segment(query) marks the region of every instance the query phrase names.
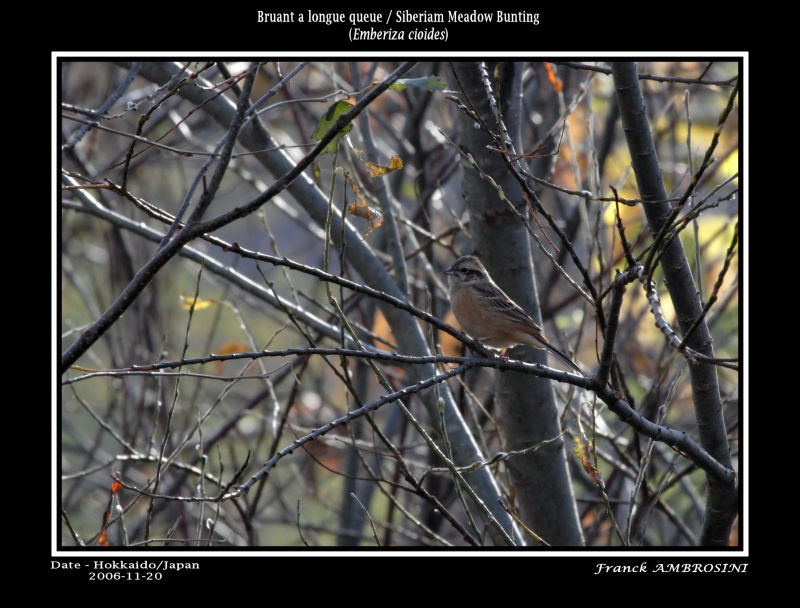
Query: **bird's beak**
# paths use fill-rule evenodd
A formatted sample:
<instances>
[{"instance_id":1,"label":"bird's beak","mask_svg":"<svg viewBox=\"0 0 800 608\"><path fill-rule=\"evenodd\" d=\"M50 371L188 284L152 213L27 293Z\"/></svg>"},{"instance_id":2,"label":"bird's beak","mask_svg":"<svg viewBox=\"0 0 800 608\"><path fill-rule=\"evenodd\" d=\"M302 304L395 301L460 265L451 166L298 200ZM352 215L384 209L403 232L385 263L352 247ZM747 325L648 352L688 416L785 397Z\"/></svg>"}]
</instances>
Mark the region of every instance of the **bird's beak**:
<instances>
[{"instance_id":1,"label":"bird's beak","mask_svg":"<svg viewBox=\"0 0 800 608\"><path fill-rule=\"evenodd\" d=\"M450 275L454 273L452 267L443 271L443 274L448 275Z\"/></svg>"}]
</instances>

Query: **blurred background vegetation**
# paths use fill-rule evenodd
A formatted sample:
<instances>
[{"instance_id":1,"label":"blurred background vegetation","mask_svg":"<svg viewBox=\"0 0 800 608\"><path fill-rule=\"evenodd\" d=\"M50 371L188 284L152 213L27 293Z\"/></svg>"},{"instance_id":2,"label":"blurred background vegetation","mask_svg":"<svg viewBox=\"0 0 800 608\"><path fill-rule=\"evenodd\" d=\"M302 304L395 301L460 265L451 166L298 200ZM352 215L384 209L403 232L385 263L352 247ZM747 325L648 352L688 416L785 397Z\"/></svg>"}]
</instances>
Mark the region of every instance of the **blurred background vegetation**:
<instances>
[{"instance_id":1,"label":"blurred background vegetation","mask_svg":"<svg viewBox=\"0 0 800 608\"><path fill-rule=\"evenodd\" d=\"M340 344L336 337L294 316L232 279L241 276L336 328L339 324L322 282L308 274L247 258L198 239L188 245L221 264L218 269L178 256L163 267L122 317L62 377L60 412L62 544L205 547L250 546L442 546L464 542L431 505L405 489L397 464L364 420L337 429L280 461L266 480L237 501L211 502L171 499L216 495L244 465L240 484L282 446L359 406L341 376L344 365L337 356L286 356L224 361L131 375L96 372L225 353ZM128 62L64 60L59 64L61 105L61 351L108 308L159 246L125 224L85 211L91 203L163 234L168 225L147 213L148 205L174 216L225 130L202 105L180 94L164 97L170 86ZM440 273L459 255L471 252L469 222L462 198L462 175L471 169L451 142L462 141L457 86L448 63L420 63L406 76L439 78L384 92L368 109L377 157L369 156L357 121L334 153L319 157L307 174L339 210L354 200L353 187L333 166L345 168L377 217L379 179L389 190L408 269L410 302L455 326ZM530 61L523 70L521 139L532 173L560 189L537 184L538 197L568 235L601 292L625 265L610 185L625 199L639 199L607 63ZM696 545L705 503L705 474L677 453L658 443L648 457L647 442L602 407L596 414L598 468L607 486L610 509L572 451L572 437L587 436L588 402L567 385L555 384L575 499L587 546L619 547L610 514L639 546ZM313 61L304 66L259 109L259 119L281 150L255 152L238 145L211 210L214 216L251 200L273 182L257 155L284 154L297 161L316 143L311 136L328 108L383 79L396 63ZM738 62L640 62L640 82L669 197L680 197L703 158L739 70ZM630 288L623 303L617 357L638 410L653 420L662 407L663 424L697 435L685 360L664 342L641 289ZM725 262L739 217L739 115L735 111L724 125L714 157L688 206L709 205L680 235L703 301L709 297ZM322 268L327 233L286 190L254 213L215 232L225 242ZM584 370L596 363L600 344L590 307L536 246L532 249L546 334L557 344L568 344ZM493 408L495 371L480 367L448 381L460 409L488 459L504 449ZM464 512L450 479L406 420L393 419L388 405L373 415L429 490L460 518ZM737 248L708 317L717 358L738 358L740 345L739 264ZM392 328L368 297L331 286L366 343L391 351L397 347ZM189 84L237 100L231 81L247 63L181 63L196 79ZM734 462L739 454L739 371L719 367L720 389ZM639 203L618 206L629 241L641 252L651 238ZM349 220L388 269L386 226L350 214ZM362 360L345 362L363 404L386 393ZM251 100L259 99L299 64L268 61L259 66ZM328 271L361 282L348 259L332 246ZM463 345L450 335L424 328L445 354L464 355ZM514 493L501 460L489 467L511 505ZM678 327L660 270L655 276L666 320ZM370 177L366 161L385 166L398 156L404 167L379 178ZM403 366L379 364L396 390L406 382ZM135 491L148 488L159 474L158 499ZM575 267L561 248L556 257L569 274ZM108 504L114 504L107 531L101 524ZM112 497L112 473L125 483ZM139 204L118 193L122 182ZM376 487L364 500L363 483ZM158 471L158 454L170 458Z\"/></svg>"}]
</instances>

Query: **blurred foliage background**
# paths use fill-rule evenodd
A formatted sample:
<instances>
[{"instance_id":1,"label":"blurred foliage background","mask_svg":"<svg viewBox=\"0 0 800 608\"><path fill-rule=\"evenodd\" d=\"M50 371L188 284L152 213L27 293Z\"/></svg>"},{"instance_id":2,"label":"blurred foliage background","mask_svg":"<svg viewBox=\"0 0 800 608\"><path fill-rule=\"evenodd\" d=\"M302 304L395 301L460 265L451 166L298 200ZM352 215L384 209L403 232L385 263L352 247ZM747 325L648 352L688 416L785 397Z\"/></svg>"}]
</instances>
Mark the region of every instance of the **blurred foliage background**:
<instances>
[{"instance_id":1,"label":"blurred foliage background","mask_svg":"<svg viewBox=\"0 0 800 608\"><path fill-rule=\"evenodd\" d=\"M189 246L219 263L218 270L181 256L165 265L127 311L62 378L59 430L61 543L203 547L251 546L440 545L463 542L431 505L405 489L396 462L363 419L337 429L281 460L267 479L237 501L174 500L216 495L244 466L239 482L253 474L278 448L357 407L338 357L293 355L222 361L138 374L96 373L217 354L339 344L338 340L232 280L235 274L337 328L338 323L322 282L308 274L246 258L198 239ZM147 209L176 214L225 129L200 105L179 94L165 97L167 83L155 82L128 63L63 59L60 64L61 204L60 332L62 352L111 304L159 246L125 224L87 212L87 198L120 217L164 233L167 227ZM344 168L376 214L378 180L389 189L407 263L411 303L453 324L441 271L470 249L469 216L464 211L461 177L469 167L451 143L460 141L458 86L447 63L419 63L409 75L439 79L385 92L368 109L378 157L368 157L359 124L339 143L338 153L321 156L306 173L340 210L354 200L352 185L333 166ZM601 291L624 265L610 185L625 199L639 199L607 63L526 63L522 81L522 143L531 172L555 186L536 185L541 201L568 235ZM669 448L660 444L647 456L647 441L600 407L596 420L598 466L612 503L609 509L574 453L567 454L585 543L599 548L620 546L609 515L642 546L693 545L704 513L705 475ZM387 76L394 63L311 61L259 109L259 120L282 149L253 152L238 145L211 210L215 215L243 204L273 183L257 156L281 153L299 160L315 143L311 136L329 107ZM703 158L740 67L738 62L640 62L640 81L669 197L680 197ZM668 346L654 323L642 290L631 288L623 303L617 355L638 410L654 420L660 407L664 424L697 435L685 360ZM680 234L702 299L709 297L723 267L739 217L739 115L735 111L723 128L714 158L688 206L710 206ZM287 190L253 214L214 233L226 242L322 268L326 248L325 227L313 221ZM568 344L584 369L591 370L600 352L591 310L537 247L532 248L546 332L556 344ZM480 367L448 382L487 459L504 449L493 412L494 371ZM459 518L464 512L453 486L408 422L391 417L389 405L373 415L429 489ZM736 249L708 317L717 358L737 358L740 346L739 261ZM346 314L369 344L392 351L396 345L391 327L367 297L332 285ZM230 80L247 67L239 62L183 63L197 77L191 84L237 100ZM739 454L739 371L718 368L733 459ZM590 408L568 385L555 384L569 450ZM344 364L364 404L386 393L362 361L350 358ZM628 238L639 251L650 242L640 203L618 205ZM266 61L259 68L251 99L257 100L300 64ZM351 214L348 219L388 268L385 227ZM341 252L331 247L329 272L361 281ZM425 328L444 354L463 355L463 345L449 335ZM402 160L402 169L371 179L366 161L386 166L393 156ZM655 275L666 320L678 327L660 271ZM490 467L509 503L513 497L501 459ZM404 367L379 364L396 389L405 385ZM356 498L364 482L376 486L366 503ZM158 474L158 499L135 491L149 488ZM556 257L569 274L575 267L562 250ZM101 523L108 504L114 504L107 531ZM125 483L112 497L112 473ZM158 454L168 456L168 466L156 467ZM122 183L138 204L118 192ZM646 479L631 496L641 471Z\"/></svg>"}]
</instances>

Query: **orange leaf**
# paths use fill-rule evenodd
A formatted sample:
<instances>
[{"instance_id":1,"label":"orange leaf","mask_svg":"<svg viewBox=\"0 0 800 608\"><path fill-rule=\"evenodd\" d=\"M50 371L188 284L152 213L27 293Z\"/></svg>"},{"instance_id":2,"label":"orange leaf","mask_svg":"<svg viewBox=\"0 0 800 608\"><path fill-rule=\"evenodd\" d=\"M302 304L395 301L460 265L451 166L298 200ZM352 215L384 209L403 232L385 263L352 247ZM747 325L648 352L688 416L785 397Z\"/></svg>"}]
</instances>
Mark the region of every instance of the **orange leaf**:
<instances>
[{"instance_id":1,"label":"orange leaf","mask_svg":"<svg viewBox=\"0 0 800 608\"><path fill-rule=\"evenodd\" d=\"M386 318L380 310L376 310L373 319L373 323L371 329L373 333L378 340L373 340L373 345L379 348L387 348L387 344L395 344L395 339L391 327Z\"/></svg>"},{"instance_id":2,"label":"orange leaf","mask_svg":"<svg viewBox=\"0 0 800 608\"><path fill-rule=\"evenodd\" d=\"M216 354L228 354L240 352L246 352L248 349L246 345L236 341L231 341L224 344L215 351ZM217 375L221 375L224 368L225 361L216 361L215 367Z\"/></svg>"},{"instance_id":3,"label":"orange leaf","mask_svg":"<svg viewBox=\"0 0 800 608\"><path fill-rule=\"evenodd\" d=\"M463 346L461 342L449 333L439 330L439 338L443 354L450 356L461 356L463 352ZM447 312L444 321L455 328L461 328L451 310Z\"/></svg>"},{"instance_id":4,"label":"orange leaf","mask_svg":"<svg viewBox=\"0 0 800 608\"><path fill-rule=\"evenodd\" d=\"M245 352L248 350L247 346L239 342L235 341L231 341L224 344L219 348L214 350L218 354L227 354L239 352Z\"/></svg>"},{"instance_id":5,"label":"orange leaf","mask_svg":"<svg viewBox=\"0 0 800 608\"><path fill-rule=\"evenodd\" d=\"M542 62L548 75L548 79L553 87L554 91L558 92L562 91L563 87L563 83L558 78L555 73L551 65L547 62Z\"/></svg>"},{"instance_id":6,"label":"orange leaf","mask_svg":"<svg viewBox=\"0 0 800 608\"><path fill-rule=\"evenodd\" d=\"M106 531L114 501L114 495L123 487L121 483L115 479L112 478L111 490L107 507L104 511L102 521L102 529L98 539L98 544L104 546L108 546L109 544Z\"/></svg>"}]
</instances>

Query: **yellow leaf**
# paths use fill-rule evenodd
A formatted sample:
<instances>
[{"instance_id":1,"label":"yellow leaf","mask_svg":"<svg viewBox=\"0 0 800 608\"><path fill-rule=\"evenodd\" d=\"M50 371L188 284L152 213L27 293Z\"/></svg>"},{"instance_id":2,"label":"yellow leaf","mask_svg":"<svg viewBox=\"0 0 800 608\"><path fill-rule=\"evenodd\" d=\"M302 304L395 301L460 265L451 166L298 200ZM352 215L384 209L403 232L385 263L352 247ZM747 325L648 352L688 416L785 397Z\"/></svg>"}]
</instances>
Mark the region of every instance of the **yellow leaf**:
<instances>
[{"instance_id":1,"label":"yellow leaf","mask_svg":"<svg viewBox=\"0 0 800 608\"><path fill-rule=\"evenodd\" d=\"M409 86L422 88L431 91L444 91L444 83L439 76L431 75L430 76L415 78L399 79L388 88L401 90L406 88Z\"/></svg>"},{"instance_id":2,"label":"yellow leaf","mask_svg":"<svg viewBox=\"0 0 800 608\"><path fill-rule=\"evenodd\" d=\"M182 307L186 310L190 310L194 303L194 310L202 310L221 302L214 300L210 300L196 299L187 297L185 293L181 291L180 298Z\"/></svg>"}]
</instances>

